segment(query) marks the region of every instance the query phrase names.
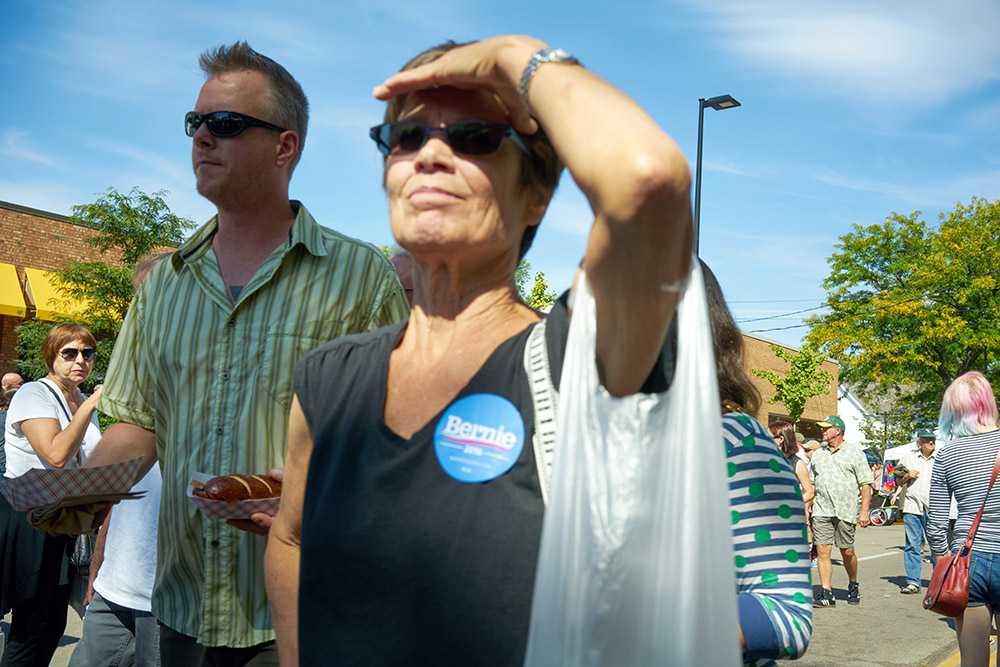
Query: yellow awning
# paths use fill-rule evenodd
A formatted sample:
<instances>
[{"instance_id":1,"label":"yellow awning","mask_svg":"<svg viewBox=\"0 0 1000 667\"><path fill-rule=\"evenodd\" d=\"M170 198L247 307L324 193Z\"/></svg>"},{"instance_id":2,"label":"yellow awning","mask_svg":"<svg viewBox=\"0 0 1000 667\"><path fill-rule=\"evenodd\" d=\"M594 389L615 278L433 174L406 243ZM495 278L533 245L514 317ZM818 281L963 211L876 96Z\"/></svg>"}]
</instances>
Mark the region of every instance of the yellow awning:
<instances>
[{"instance_id":1,"label":"yellow awning","mask_svg":"<svg viewBox=\"0 0 1000 667\"><path fill-rule=\"evenodd\" d=\"M36 317L41 320L52 321L61 318L75 319L87 311L87 304L63 295L56 287L56 281L54 273L31 268L25 268L27 286L26 291L29 297L33 302L36 309Z\"/></svg>"},{"instance_id":2,"label":"yellow awning","mask_svg":"<svg viewBox=\"0 0 1000 667\"><path fill-rule=\"evenodd\" d=\"M8 315L20 317L25 317L26 309L24 299L15 267L9 264L0 263L0 315Z\"/></svg>"}]
</instances>

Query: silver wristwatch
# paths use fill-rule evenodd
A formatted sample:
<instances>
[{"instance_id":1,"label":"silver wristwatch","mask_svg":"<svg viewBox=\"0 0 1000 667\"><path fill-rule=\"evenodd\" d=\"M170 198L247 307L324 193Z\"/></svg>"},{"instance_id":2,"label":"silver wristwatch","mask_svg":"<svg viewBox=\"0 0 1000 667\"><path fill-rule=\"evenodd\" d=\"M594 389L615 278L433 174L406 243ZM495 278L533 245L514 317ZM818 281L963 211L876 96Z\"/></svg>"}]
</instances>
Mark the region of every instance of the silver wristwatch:
<instances>
[{"instance_id":1,"label":"silver wristwatch","mask_svg":"<svg viewBox=\"0 0 1000 667\"><path fill-rule=\"evenodd\" d=\"M531 108L528 99L528 89L531 81L537 69L541 64L550 62L574 65L580 65L580 61L563 49L557 48L553 49L549 48L545 48L534 53L527 64L521 76L518 88L518 93L522 102L526 107Z\"/></svg>"}]
</instances>

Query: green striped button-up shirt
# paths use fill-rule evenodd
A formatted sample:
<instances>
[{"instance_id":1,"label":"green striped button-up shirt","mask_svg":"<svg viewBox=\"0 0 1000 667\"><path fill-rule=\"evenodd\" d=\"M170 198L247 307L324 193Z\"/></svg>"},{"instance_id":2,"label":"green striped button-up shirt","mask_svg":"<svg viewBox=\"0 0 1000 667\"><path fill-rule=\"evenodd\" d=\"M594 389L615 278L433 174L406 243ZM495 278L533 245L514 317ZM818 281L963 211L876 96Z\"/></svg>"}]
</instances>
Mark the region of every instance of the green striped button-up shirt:
<instances>
[{"instance_id":1,"label":"green striped button-up shirt","mask_svg":"<svg viewBox=\"0 0 1000 667\"><path fill-rule=\"evenodd\" d=\"M298 211L287 241L274 251L247 284L234 305L230 300L211 243L218 224L214 218L153 269L131 305L115 347L99 409L114 418L154 431L163 480L159 525L158 564L152 602L153 614L166 625L209 646L248 647L275 638L265 591L263 562L266 539L203 516L185 495L193 474L265 473L284 464L294 364L307 352L332 338L382 327L406 317L408 305L393 268L379 249L319 226L300 203Z\"/></svg>"}]
</instances>

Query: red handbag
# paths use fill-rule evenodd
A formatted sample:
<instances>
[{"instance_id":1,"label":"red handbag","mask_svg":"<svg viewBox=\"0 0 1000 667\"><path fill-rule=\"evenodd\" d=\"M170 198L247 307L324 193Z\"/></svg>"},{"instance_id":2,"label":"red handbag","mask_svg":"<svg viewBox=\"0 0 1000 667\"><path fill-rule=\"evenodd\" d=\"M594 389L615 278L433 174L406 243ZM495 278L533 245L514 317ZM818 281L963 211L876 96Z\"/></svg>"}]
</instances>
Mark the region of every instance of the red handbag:
<instances>
[{"instance_id":1,"label":"red handbag","mask_svg":"<svg viewBox=\"0 0 1000 667\"><path fill-rule=\"evenodd\" d=\"M967 607L969 595L969 557L972 543L988 498L1000 470L1000 451L993 467L990 483L982 505L975 518L966 540L955 556L939 559L935 567L922 604L925 609L947 617L956 617L963 613Z\"/></svg>"}]
</instances>

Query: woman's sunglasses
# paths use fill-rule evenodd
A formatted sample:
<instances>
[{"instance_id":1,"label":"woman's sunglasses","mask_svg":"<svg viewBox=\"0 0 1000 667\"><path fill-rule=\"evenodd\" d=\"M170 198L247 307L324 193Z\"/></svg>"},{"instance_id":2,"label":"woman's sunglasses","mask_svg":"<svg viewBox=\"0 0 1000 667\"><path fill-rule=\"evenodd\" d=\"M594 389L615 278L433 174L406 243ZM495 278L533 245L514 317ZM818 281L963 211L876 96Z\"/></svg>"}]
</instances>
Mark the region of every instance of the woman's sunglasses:
<instances>
[{"instance_id":1,"label":"woman's sunglasses","mask_svg":"<svg viewBox=\"0 0 1000 667\"><path fill-rule=\"evenodd\" d=\"M82 354L84 361L90 363L95 357L97 351L93 348L85 348L81 349L69 348L64 348L58 352L65 362L73 362L77 360L78 355Z\"/></svg>"},{"instance_id":2,"label":"woman's sunglasses","mask_svg":"<svg viewBox=\"0 0 1000 667\"><path fill-rule=\"evenodd\" d=\"M188 137L193 137L202 123L206 124L209 132L215 137L235 137L250 127L261 127L281 132L287 131L285 129L254 117L236 112L230 111L218 111L206 114L201 114L192 111L185 114L185 131Z\"/></svg>"},{"instance_id":3,"label":"woman's sunglasses","mask_svg":"<svg viewBox=\"0 0 1000 667\"><path fill-rule=\"evenodd\" d=\"M483 120L464 120L442 127L433 127L409 121L400 121L388 122L371 128L370 135L385 156L396 150L410 152L419 150L429 139L433 133L442 133L446 142L455 152L467 155L486 155L496 152L500 147L504 138L509 137L525 154L532 155L523 141L511 127L495 122Z\"/></svg>"}]
</instances>

